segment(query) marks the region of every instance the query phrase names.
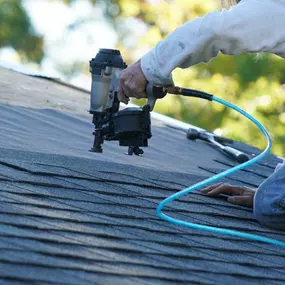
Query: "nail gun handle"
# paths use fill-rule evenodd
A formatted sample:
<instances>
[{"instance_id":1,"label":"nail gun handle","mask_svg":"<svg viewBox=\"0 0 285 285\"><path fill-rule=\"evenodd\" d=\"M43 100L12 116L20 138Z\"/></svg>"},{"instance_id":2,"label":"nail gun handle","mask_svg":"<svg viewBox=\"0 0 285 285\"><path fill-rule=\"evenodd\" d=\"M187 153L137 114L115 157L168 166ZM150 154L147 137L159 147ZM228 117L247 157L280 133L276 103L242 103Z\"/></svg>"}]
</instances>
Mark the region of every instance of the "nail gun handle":
<instances>
[{"instance_id":1,"label":"nail gun handle","mask_svg":"<svg viewBox=\"0 0 285 285\"><path fill-rule=\"evenodd\" d=\"M224 152L236 160L237 162L242 163L243 163L249 160L249 159L248 155L240 151L228 146L225 146L223 149Z\"/></svg>"},{"instance_id":2,"label":"nail gun handle","mask_svg":"<svg viewBox=\"0 0 285 285\"><path fill-rule=\"evenodd\" d=\"M152 111L156 102L156 100L164 97L167 93L163 87L161 86L154 86L149 83L148 83L146 87L146 91L147 97L148 98L147 105L149 105L151 110Z\"/></svg>"}]
</instances>

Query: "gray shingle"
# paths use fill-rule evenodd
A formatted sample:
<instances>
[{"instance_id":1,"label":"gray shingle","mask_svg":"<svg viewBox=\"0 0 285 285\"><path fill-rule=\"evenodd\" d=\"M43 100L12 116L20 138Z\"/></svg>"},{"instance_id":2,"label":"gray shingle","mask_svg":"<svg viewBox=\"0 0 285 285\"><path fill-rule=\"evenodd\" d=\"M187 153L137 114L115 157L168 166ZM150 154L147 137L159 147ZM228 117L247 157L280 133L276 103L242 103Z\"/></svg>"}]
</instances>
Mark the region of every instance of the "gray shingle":
<instances>
[{"instance_id":1,"label":"gray shingle","mask_svg":"<svg viewBox=\"0 0 285 285\"><path fill-rule=\"evenodd\" d=\"M40 110L0 105L0 131L3 136L0 140L0 204L0 284L143 284L246 284L265 284L280 285L285 283L285 251L275 246L223 235L185 228L170 224L157 217L155 211L157 204L166 197L213 174L218 173L237 164L205 143L186 141L184 133L153 122L153 137L144 157L130 157L123 154L124 150L115 143L105 143L103 155L87 153L92 143L90 118L77 117L50 110ZM166 214L186 221L243 231L285 241L285 233L260 226L254 219L250 209L226 203L225 197L209 198L197 192L180 198L165 209ZM262 162L222 180L239 185L256 186L270 175L280 160L272 155ZM256 148L235 142L233 146L255 156L259 152Z\"/></svg>"},{"instance_id":2,"label":"gray shingle","mask_svg":"<svg viewBox=\"0 0 285 285\"><path fill-rule=\"evenodd\" d=\"M138 277L144 281L187 282L201 282L201 284L214 284L223 275L224 285L238 280L244 284L260 284L264 281L282 284L285 280L284 253L274 246L242 240L237 238L221 236L182 228L172 225L157 218L154 211L158 201L164 196L168 195L176 189L163 190L165 182L158 181L154 187L115 183L93 181L87 174L83 177L69 177L69 173L62 169L59 177L46 167L45 173L31 171L38 163L33 156L33 165L28 167L25 158L20 164L23 170L17 169L11 164L11 172L15 181L5 181L0 184L1 193L0 198L1 207L0 228L0 246L2 253L0 260L3 264L17 266L27 266L43 270L67 270L72 274L78 271L92 280L92 276L105 275L114 278L115 273L125 279L122 284L127 284L129 278ZM242 207L236 209L221 200L217 201L196 193L173 203L167 212L175 217L200 223L271 235L285 240L285 236L274 231L260 227L252 218L252 214ZM141 176L146 172L148 182L159 174L136 169L132 173ZM42 181L42 177L60 179L60 182L54 182L38 185L38 181ZM179 181L187 185L187 179L191 180L191 175L183 174ZM61 157L61 163L65 161L69 166L69 157ZM5 163L0 168L6 172L10 169ZM25 183L14 182L24 175ZM48 278L38 281L55 282L55 279ZM80 159L77 159L77 167L82 170ZM8 277L21 278L12 272ZM95 160L93 169L99 168ZM55 277L63 283L65 279ZM198 176L192 176L194 181ZM97 194L97 188L102 189ZM28 181L35 181L31 185ZM38 159L44 160L39 155ZM64 188L60 188L63 182Z\"/></svg>"}]
</instances>

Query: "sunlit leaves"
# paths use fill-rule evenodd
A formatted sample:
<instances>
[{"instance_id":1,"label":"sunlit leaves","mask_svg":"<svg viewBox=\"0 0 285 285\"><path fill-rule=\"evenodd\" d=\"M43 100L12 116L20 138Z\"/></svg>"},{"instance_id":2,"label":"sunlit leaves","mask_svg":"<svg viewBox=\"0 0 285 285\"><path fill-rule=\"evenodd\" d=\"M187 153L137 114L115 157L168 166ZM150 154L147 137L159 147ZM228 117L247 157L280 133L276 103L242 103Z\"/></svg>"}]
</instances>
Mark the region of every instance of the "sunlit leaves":
<instances>
[{"instance_id":1,"label":"sunlit leaves","mask_svg":"<svg viewBox=\"0 0 285 285\"><path fill-rule=\"evenodd\" d=\"M140 6L138 5L139 3L135 0L121 0L120 2L120 6L122 10L122 16L133 17L137 17L140 12Z\"/></svg>"},{"instance_id":2,"label":"sunlit leaves","mask_svg":"<svg viewBox=\"0 0 285 285\"><path fill-rule=\"evenodd\" d=\"M48 0L52 2L53 1L62 1L66 4L71 4L71 3L79 0ZM97 0L87 0L94 5L95 5L96 1Z\"/></svg>"},{"instance_id":3,"label":"sunlit leaves","mask_svg":"<svg viewBox=\"0 0 285 285\"><path fill-rule=\"evenodd\" d=\"M43 38L35 33L32 28L29 18L21 4L21 0L0 0L0 47L12 47L17 50L22 59L36 62L40 62L43 57Z\"/></svg>"}]
</instances>

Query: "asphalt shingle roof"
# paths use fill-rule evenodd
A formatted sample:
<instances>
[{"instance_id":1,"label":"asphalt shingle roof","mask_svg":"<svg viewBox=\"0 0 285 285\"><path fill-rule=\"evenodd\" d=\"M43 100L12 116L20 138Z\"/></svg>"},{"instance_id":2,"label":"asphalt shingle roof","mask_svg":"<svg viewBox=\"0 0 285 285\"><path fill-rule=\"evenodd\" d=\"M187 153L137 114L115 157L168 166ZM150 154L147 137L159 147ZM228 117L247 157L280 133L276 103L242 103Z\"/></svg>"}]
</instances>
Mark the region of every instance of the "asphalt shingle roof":
<instances>
[{"instance_id":1,"label":"asphalt shingle roof","mask_svg":"<svg viewBox=\"0 0 285 285\"><path fill-rule=\"evenodd\" d=\"M285 251L275 246L228 236L218 235L202 231L192 230L170 224L157 217L155 211L157 204L167 196L231 166L236 164L205 143L188 141L182 131L171 129L159 122L154 122L152 138L144 158L123 155L124 150L115 143L106 143L103 155L87 153L92 144L92 126L89 118L67 114L53 110L34 109L1 104L0 112L0 284L210 284L285 284ZM209 198L196 192L173 203L164 211L172 216L186 221L248 232L285 241L285 232L271 230L260 225L255 221L250 209L229 204L224 197ZM256 187L273 172L275 167L280 160L272 155L257 165L233 175L225 180L234 184ZM236 147L250 154L259 152L255 148L235 142ZM9 84L2 84L0 92L9 91Z\"/></svg>"}]
</instances>

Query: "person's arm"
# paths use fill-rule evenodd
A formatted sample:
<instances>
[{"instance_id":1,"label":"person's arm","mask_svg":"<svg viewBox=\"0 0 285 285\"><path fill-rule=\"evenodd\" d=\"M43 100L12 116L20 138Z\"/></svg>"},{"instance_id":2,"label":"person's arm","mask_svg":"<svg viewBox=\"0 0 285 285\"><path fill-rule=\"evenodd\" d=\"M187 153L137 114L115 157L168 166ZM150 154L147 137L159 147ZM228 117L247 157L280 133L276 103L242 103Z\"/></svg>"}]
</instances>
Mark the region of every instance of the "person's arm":
<instances>
[{"instance_id":1,"label":"person's arm","mask_svg":"<svg viewBox=\"0 0 285 285\"><path fill-rule=\"evenodd\" d=\"M204 16L189 22L178 28L161 41L149 52L141 58L141 68L147 80L153 84L158 85L167 85L172 84L171 72L177 67L184 68L203 62L207 62L212 58L217 56L219 51L228 55L235 55L246 52L270 52L278 54L282 53L282 48L285 56L285 0L276 1L272 0L244 0L229 10L224 9L220 12L216 11L209 13ZM281 48L280 44L284 43Z\"/></svg>"},{"instance_id":2,"label":"person's arm","mask_svg":"<svg viewBox=\"0 0 285 285\"><path fill-rule=\"evenodd\" d=\"M254 200L254 215L257 220L262 224L268 227L281 230L285 230L285 165L283 164L276 168L275 172L266 180L260 185L255 195Z\"/></svg>"}]
</instances>

